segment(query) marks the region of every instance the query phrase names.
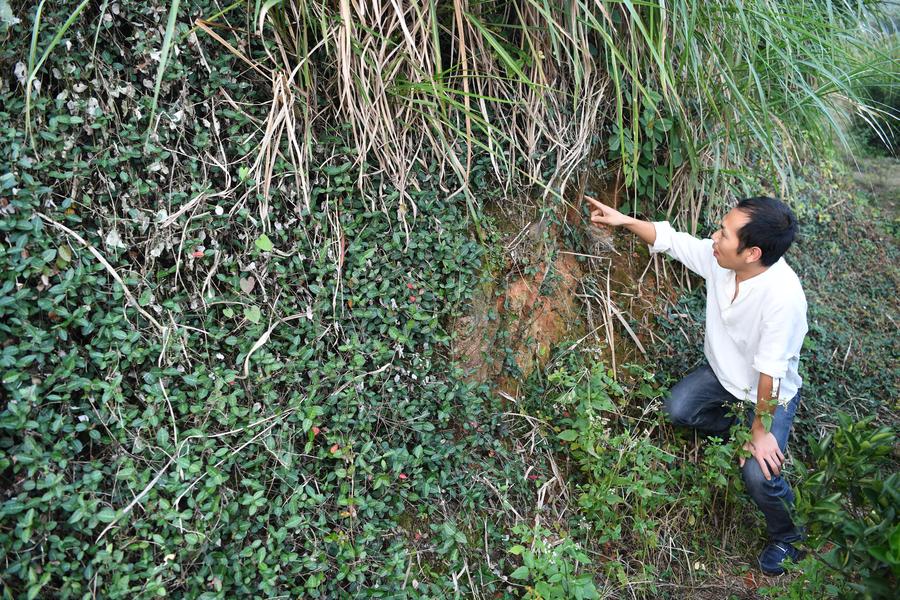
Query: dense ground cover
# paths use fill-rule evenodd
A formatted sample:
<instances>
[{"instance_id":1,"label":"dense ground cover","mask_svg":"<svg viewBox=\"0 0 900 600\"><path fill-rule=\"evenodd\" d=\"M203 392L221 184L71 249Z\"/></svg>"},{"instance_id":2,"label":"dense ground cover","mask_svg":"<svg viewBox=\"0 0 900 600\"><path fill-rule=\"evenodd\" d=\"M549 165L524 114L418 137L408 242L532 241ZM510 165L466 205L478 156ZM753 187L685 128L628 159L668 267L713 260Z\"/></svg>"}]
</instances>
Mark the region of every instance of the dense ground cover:
<instances>
[{"instance_id":1,"label":"dense ground cover","mask_svg":"<svg viewBox=\"0 0 900 600\"><path fill-rule=\"evenodd\" d=\"M267 200L271 216L267 222L257 212L264 199L243 158L257 145L265 100L232 67L232 57L208 64L198 46L170 61L161 93L173 103L145 145L159 14L141 16L140 6L115 3L77 23L48 61L41 91L32 98L33 145L24 132L25 99L14 73L27 48L23 28L11 28L2 61L3 245L2 357L3 589L7 595L74 597L100 590L103 596L316 594L397 588L418 579L423 594L443 595L457 583L448 574L466 567L464 545L503 534L506 516L491 517L488 479L514 492L528 481L513 455L498 441L505 437L495 400L459 381L443 356L447 335L442 325L473 289L482 251L470 236L464 210L433 185L433 173L417 172L420 191L409 194L418 211L408 232L393 219L401 202L387 182L376 197L353 186L352 151L324 130L316 141L310 207L291 206L276 189ZM476 531L460 532L456 514L477 509L486 519ZM470 575L489 589L499 578L486 565L472 566ZM93 35L98 17L103 41L93 52ZM44 13L49 28L65 15ZM495 569L501 574L509 560L500 555ZM429 559L419 566L411 547Z\"/></svg>"}]
</instances>

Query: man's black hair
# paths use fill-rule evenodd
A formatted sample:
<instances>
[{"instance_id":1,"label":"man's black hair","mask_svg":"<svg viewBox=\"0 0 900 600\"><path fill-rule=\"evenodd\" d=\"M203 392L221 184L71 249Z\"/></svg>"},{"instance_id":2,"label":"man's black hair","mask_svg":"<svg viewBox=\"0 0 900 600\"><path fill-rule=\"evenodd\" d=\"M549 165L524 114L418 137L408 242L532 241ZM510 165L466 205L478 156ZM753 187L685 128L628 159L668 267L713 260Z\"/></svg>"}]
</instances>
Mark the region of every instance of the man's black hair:
<instances>
[{"instance_id":1,"label":"man's black hair","mask_svg":"<svg viewBox=\"0 0 900 600\"><path fill-rule=\"evenodd\" d=\"M792 210L782 201L767 196L759 196L743 199L735 207L749 215L749 220L737 233L739 241L738 254L745 249L756 246L760 248L762 252L760 263L767 267L778 261L791 245L797 235L798 227L796 218Z\"/></svg>"}]
</instances>

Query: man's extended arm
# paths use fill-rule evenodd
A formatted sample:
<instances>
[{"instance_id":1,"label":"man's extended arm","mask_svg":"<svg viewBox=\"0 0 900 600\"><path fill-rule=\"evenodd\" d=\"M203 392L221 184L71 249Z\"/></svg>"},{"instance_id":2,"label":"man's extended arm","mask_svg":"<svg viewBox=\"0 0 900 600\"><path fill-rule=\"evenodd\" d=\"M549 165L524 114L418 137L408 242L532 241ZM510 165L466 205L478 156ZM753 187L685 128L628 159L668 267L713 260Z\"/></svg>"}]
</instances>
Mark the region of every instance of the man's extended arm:
<instances>
[{"instance_id":1,"label":"man's extended arm","mask_svg":"<svg viewBox=\"0 0 900 600\"><path fill-rule=\"evenodd\" d=\"M639 220L624 214L592 198L584 196L591 205L591 222L595 225L615 227L623 226L635 234L650 247L650 252L665 252L682 263L692 271L705 279L711 276L714 270L715 260L713 256L711 239L700 240L687 233L676 232L667 221L655 222Z\"/></svg>"},{"instance_id":2,"label":"man's extended arm","mask_svg":"<svg viewBox=\"0 0 900 600\"><path fill-rule=\"evenodd\" d=\"M624 225L626 228L637 235L642 241L651 246L656 242L656 230L655 225L651 222L639 220L635 218L629 217L630 221Z\"/></svg>"}]
</instances>

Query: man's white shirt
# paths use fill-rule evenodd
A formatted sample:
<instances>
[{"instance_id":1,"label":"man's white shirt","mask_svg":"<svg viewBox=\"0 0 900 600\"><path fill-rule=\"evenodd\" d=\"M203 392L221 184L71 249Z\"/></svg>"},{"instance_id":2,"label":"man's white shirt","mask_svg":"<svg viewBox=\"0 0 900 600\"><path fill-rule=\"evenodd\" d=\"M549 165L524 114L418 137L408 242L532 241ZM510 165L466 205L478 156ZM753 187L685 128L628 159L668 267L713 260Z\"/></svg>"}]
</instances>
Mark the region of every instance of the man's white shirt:
<instances>
[{"instance_id":1,"label":"man's white shirt","mask_svg":"<svg viewBox=\"0 0 900 600\"><path fill-rule=\"evenodd\" d=\"M800 351L808 329L806 317L807 301L798 277L782 257L762 273L740 283L735 299L735 272L719 266L713 254L712 239L700 240L686 233L676 232L668 222L655 222L656 240L650 248L651 252L665 252L705 279L707 291L706 322L704 352L709 364L723 387L738 399L756 402L758 381L761 372L774 378L773 393L777 393L780 403L786 403L796 395L802 384L798 371Z\"/></svg>"}]
</instances>

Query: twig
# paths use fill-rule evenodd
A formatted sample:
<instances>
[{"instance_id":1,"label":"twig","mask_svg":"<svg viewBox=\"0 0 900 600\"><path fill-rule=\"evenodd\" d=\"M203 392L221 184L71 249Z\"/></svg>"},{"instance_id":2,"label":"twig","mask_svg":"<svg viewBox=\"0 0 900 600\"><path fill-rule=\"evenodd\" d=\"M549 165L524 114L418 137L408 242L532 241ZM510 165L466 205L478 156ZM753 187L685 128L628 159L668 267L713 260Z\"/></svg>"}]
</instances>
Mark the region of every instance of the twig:
<instances>
[{"instance_id":1,"label":"twig","mask_svg":"<svg viewBox=\"0 0 900 600\"><path fill-rule=\"evenodd\" d=\"M131 503L108 524L96 539L95 543L99 543L105 535L122 517L126 516L143 497L149 492L168 469L178 456L178 451L174 456L170 457L167 463L138 495L133 499Z\"/></svg>"},{"instance_id":2,"label":"twig","mask_svg":"<svg viewBox=\"0 0 900 600\"><path fill-rule=\"evenodd\" d=\"M294 409L288 409L285 413L281 413L264 418L256 421L243 427L207 436L209 439L213 439L237 433L256 426L270 420L285 416L286 413L293 412Z\"/></svg>"},{"instance_id":3,"label":"twig","mask_svg":"<svg viewBox=\"0 0 900 600\"><path fill-rule=\"evenodd\" d=\"M106 269L114 279L121 287L128 301L136 310L156 327L160 334L165 333L165 327L160 324L156 319L140 306L127 286L114 268L93 245L89 243L77 233L47 216L39 212L34 212L42 219L72 237L88 250Z\"/></svg>"},{"instance_id":4,"label":"twig","mask_svg":"<svg viewBox=\"0 0 900 600\"><path fill-rule=\"evenodd\" d=\"M380 373L393 364L393 359L377 369L360 374L354 377L340 386L334 391L329 394L330 398L340 393L350 385L354 383L358 379Z\"/></svg>"},{"instance_id":5,"label":"twig","mask_svg":"<svg viewBox=\"0 0 900 600\"><path fill-rule=\"evenodd\" d=\"M243 369L243 375L237 378L242 379L248 378L249 373L249 363L251 356L269 340L271 334L278 325L296 319L306 317L305 313L301 314L296 314L279 320L273 323L254 344L245 357Z\"/></svg>"},{"instance_id":6,"label":"twig","mask_svg":"<svg viewBox=\"0 0 900 600\"><path fill-rule=\"evenodd\" d=\"M216 249L214 252L214 259L213 264L205 279L204 283L201 289L200 297L205 306L208 306L206 300L206 291L210 286L212 279L217 270L222 252Z\"/></svg>"},{"instance_id":7,"label":"twig","mask_svg":"<svg viewBox=\"0 0 900 600\"><path fill-rule=\"evenodd\" d=\"M568 251L560 250L558 254L564 254L569 255L578 256L603 260L612 260L608 256L606 257L597 255Z\"/></svg>"},{"instance_id":8,"label":"twig","mask_svg":"<svg viewBox=\"0 0 900 600\"><path fill-rule=\"evenodd\" d=\"M187 202L177 211L171 215L170 215L160 224L160 228L164 228L171 225L183 214L195 206L199 202L205 198L205 193L202 192L191 200Z\"/></svg>"},{"instance_id":9,"label":"twig","mask_svg":"<svg viewBox=\"0 0 900 600\"><path fill-rule=\"evenodd\" d=\"M199 18L195 20L195 26L207 33L211 37L220 43L233 54L247 64L258 73L265 77L269 74L262 70L264 66L256 62L251 60L243 53L238 50L211 29L211 26L213 24Z\"/></svg>"},{"instance_id":10,"label":"twig","mask_svg":"<svg viewBox=\"0 0 900 600\"><path fill-rule=\"evenodd\" d=\"M844 369L847 361L849 357L853 341L853 340L852 336L851 339L849 343L845 354L842 363L842 370Z\"/></svg>"},{"instance_id":11,"label":"twig","mask_svg":"<svg viewBox=\"0 0 900 600\"><path fill-rule=\"evenodd\" d=\"M283 418L293 413L295 409L291 408L282 413L259 420L244 427L208 436L205 439L212 439L240 432L246 429L254 427L269 420ZM232 452L229 456L223 458L214 466L217 468L226 460L244 448L245 446L254 441L261 435L272 429L278 422L272 424L260 433L255 435L251 440ZM209 474L208 471L199 476L184 490L179 495L175 500L174 505L178 505L182 498L188 493L201 481ZM190 436L198 438L203 436Z\"/></svg>"},{"instance_id":12,"label":"twig","mask_svg":"<svg viewBox=\"0 0 900 600\"><path fill-rule=\"evenodd\" d=\"M159 382L160 387L163 393L164 398L168 406L172 423L174 443L177 448L178 444L178 432L174 413L173 408L163 384L162 379L160 379Z\"/></svg>"},{"instance_id":13,"label":"twig","mask_svg":"<svg viewBox=\"0 0 900 600\"><path fill-rule=\"evenodd\" d=\"M646 355L647 353L645 349L635 333L625 319L622 313L614 304L610 297L608 300L608 305L620 321L641 352Z\"/></svg>"}]
</instances>

